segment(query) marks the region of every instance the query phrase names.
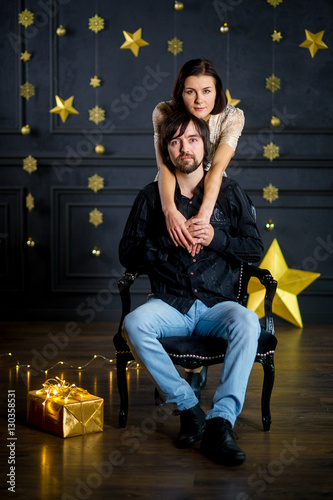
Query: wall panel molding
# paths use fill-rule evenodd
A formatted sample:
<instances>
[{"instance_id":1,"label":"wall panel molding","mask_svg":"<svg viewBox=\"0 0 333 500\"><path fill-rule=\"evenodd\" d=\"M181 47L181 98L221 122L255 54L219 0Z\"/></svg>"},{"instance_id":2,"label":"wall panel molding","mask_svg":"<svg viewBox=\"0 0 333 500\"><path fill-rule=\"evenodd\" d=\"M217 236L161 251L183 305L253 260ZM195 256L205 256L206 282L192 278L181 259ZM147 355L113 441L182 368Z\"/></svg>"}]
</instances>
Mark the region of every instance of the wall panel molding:
<instances>
[{"instance_id":1,"label":"wall panel molding","mask_svg":"<svg viewBox=\"0 0 333 500\"><path fill-rule=\"evenodd\" d=\"M0 291L17 292L23 292L24 288L23 255L23 237L24 233L23 224L23 188L19 187L1 187L0 190L0 281Z\"/></svg>"},{"instance_id":2,"label":"wall panel molding","mask_svg":"<svg viewBox=\"0 0 333 500\"><path fill-rule=\"evenodd\" d=\"M101 193L96 194L89 190L81 187L59 188L53 187L51 191L52 205L52 244L52 291L57 292L96 293L109 288L110 282L118 279L122 272L118 257L118 244L129 212L137 193L139 189L120 189L104 188ZM89 223L89 214L96 207L103 215L103 223L96 227ZM96 245L101 251L101 255L97 258L92 256L92 250ZM113 287L114 294L119 292Z\"/></svg>"}]
</instances>

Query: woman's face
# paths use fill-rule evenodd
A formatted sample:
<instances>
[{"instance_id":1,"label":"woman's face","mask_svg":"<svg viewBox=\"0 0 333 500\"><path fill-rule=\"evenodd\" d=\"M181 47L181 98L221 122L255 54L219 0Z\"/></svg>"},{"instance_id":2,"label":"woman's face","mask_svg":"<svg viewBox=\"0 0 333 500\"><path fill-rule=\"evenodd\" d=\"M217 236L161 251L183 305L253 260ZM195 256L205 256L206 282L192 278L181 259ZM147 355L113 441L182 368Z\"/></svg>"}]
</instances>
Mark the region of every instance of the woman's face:
<instances>
[{"instance_id":1,"label":"woman's face","mask_svg":"<svg viewBox=\"0 0 333 500\"><path fill-rule=\"evenodd\" d=\"M215 105L216 91L215 79L211 76L205 75L201 75L197 76L191 76L186 78L183 93L183 99L186 109L196 117L208 120L209 116Z\"/></svg>"}]
</instances>

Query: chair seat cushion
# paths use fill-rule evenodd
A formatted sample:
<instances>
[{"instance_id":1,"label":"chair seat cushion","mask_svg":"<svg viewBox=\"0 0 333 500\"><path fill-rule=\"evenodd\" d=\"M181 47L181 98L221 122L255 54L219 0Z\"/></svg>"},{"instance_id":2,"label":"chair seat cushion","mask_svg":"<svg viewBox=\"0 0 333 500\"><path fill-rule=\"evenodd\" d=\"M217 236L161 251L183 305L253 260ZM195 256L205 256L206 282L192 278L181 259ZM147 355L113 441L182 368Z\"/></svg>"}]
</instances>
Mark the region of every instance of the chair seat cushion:
<instances>
[{"instance_id":1,"label":"chair seat cushion","mask_svg":"<svg viewBox=\"0 0 333 500\"><path fill-rule=\"evenodd\" d=\"M200 337L192 336L190 337L169 337L160 339L160 342L175 364L178 364L186 368L194 368L198 366L207 366L223 362L224 357L228 344L226 340L218 338L206 337ZM277 342L276 337L263 329L258 341L257 358L261 358L274 353Z\"/></svg>"}]
</instances>

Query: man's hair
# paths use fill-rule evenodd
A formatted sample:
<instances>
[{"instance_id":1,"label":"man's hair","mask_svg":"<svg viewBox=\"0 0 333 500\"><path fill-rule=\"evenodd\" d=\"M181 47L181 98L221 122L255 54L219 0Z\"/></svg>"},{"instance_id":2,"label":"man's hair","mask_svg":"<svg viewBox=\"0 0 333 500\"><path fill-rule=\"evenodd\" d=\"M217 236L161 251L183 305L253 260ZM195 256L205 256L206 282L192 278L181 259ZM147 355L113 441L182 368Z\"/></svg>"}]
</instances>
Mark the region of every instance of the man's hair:
<instances>
[{"instance_id":1,"label":"man's hair","mask_svg":"<svg viewBox=\"0 0 333 500\"><path fill-rule=\"evenodd\" d=\"M183 97L183 93L186 79L191 76L200 76L204 75L211 76L215 79L216 93L215 104L211 114L217 114L222 112L227 107L227 98L223 86L222 81L218 73L216 68L212 62L206 59L192 59L185 63L179 72L175 81L172 94L172 106L174 110L183 111L185 108Z\"/></svg>"},{"instance_id":2,"label":"man's hair","mask_svg":"<svg viewBox=\"0 0 333 500\"><path fill-rule=\"evenodd\" d=\"M174 171L175 167L169 158L168 145L173 138L177 138L183 135L190 122L193 123L199 135L203 141L204 147L203 167L207 165L210 148L210 134L208 124L202 119L198 118L187 112L180 113L178 112L172 112L164 121L161 126L160 137L160 149L164 163L170 170Z\"/></svg>"}]
</instances>

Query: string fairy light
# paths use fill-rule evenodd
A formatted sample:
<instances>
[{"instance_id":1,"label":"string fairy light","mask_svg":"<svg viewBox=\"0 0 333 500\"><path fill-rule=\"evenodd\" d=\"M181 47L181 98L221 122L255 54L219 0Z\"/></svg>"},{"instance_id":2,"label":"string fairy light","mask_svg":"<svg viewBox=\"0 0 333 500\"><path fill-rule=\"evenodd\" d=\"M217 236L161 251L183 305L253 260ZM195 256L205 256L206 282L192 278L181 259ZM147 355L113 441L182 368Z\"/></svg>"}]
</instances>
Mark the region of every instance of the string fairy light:
<instances>
[{"instance_id":1,"label":"string fairy light","mask_svg":"<svg viewBox=\"0 0 333 500\"><path fill-rule=\"evenodd\" d=\"M76 366L66 361L59 360L53 365L46 369L39 369L35 368L30 364L20 364L19 360L10 352L0 354L0 358L6 356L11 357L15 359L15 366L17 371L20 368L26 368L29 370L34 370L35 372L44 373L46 374L60 365L65 366L70 369L81 371L90 365L96 359L100 358L107 362L111 365L115 366L116 360L107 357L103 355L98 354L94 354L92 358L87 362L85 364L81 364ZM140 366L137 362L133 360L128 362L126 369L136 369Z\"/></svg>"},{"instance_id":2,"label":"string fairy light","mask_svg":"<svg viewBox=\"0 0 333 500\"><path fill-rule=\"evenodd\" d=\"M74 384L70 384L64 380L56 376L54 379L50 379L46 380L43 384L43 389L37 390L36 394L46 395L46 400L41 404L45 405L48 399L63 399L66 404L69 399L82 399L84 396L89 395L88 391L79 387Z\"/></svg>"}]
</instances>

